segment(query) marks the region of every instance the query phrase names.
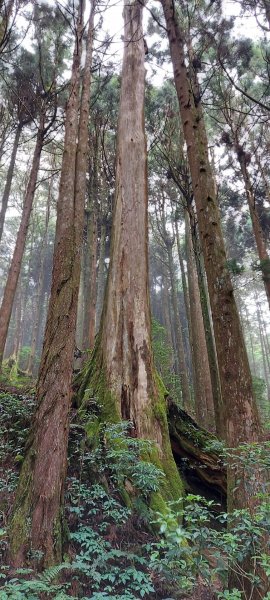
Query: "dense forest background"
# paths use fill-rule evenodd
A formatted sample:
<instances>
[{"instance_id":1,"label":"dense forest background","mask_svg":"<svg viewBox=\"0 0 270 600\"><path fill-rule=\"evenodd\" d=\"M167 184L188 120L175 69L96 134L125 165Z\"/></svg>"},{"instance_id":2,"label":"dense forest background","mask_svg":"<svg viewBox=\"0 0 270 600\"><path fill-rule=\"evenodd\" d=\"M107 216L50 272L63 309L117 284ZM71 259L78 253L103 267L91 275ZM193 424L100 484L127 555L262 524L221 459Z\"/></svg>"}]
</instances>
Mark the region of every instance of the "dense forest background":
<instances>
[{"instance_id":1,"label":"dense forest background","mask_svg":"<svg viewBox=\"0 0 270 600\"><path fill-rule=\"evenodd\" d=\"M270 598L269 527L270 330L269 325L270 289L269 237L270 231L269 46L270 0L187 0L135 1L122 3L99 0L46 1L3 0L0 23L0 403L1 461L0 598L20 598L148 599L208 598L264 600Z\"/></svg>"}]
</instances>

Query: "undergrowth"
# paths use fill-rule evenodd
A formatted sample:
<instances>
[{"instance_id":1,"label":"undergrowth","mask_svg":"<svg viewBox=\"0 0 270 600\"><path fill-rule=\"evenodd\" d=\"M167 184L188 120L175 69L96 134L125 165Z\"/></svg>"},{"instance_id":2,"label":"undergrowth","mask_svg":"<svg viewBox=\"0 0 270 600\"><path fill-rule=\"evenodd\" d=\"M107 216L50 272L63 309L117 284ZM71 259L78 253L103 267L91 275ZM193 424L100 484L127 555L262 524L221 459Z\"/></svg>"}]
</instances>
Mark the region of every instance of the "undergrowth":
<instances>
[{"instance_id":1,"label":"undergrowth","mask_svg":"<svg viewBox=\"0 0 270 600\"><path fill-rule=\"evenodd\" d=\"M159 489L163 475L154 465L140 459L142 455L146 455L151 443L133 438L131 423L112 425L105 424L89 438L82 421L72 420L69 449L69 467L66 488L65 512L68 532L64 562L39 574L30 569L11 570L6 561L7 540L6 529L20 462L33 408L33 398L0 394L1 461L3 465L0 484L1 500L1 541L0 600L134 600L138 599L155 600L190 598L216 598L222 600L247 600L243 590L227 590L228 569L232 569L240 575L245 556L253 555L254 567L246 575L254 586L260 587L257 565L261 566L270 578L270 564L268 552L260 550L270 531L270 504L267 486L258 502L257 508L251 513L248 509L234 512L229 516L219 510L213 501L207 501L200 496L189 494L178 502L170 504L166 513L153 514L149 508L149 495ZM244 445L240 454L245 465L263 464L264 468L269 466L269 446ZM270 592L263 599L270 600ZM233 453L228 453L231 462Z\"/></svg>"}]
</instances>

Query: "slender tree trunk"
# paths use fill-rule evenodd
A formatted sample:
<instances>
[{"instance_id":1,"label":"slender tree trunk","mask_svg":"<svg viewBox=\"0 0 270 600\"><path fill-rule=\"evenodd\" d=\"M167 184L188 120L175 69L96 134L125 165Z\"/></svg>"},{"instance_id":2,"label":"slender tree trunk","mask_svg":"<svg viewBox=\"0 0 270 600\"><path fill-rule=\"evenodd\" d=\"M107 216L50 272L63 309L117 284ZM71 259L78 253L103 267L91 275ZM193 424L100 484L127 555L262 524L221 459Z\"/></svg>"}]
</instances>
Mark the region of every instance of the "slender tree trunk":
<instances>
[{"instance_id":1,"label":"slender tree trunk","mask_svg":"<svg viewBox=\"0 0 270 600\"><path fill-rule=\"evenodd\" d=\"M17 128L13 144L12 152L6 180L5 186L3 194L0 215L0 240L1 242L3 231L5 218L11 187L14 170L17 152L19 144L20 137L22 129L22 125L20 123Z\"/></svg>"},{"instance_id":2,"label":"slender tree trunk","mask_svg":"<svg viewBox=\"0 0 270 600\"><path fill-rule=\"evenodd\" d=\"M214 403L215 419L217 435L221 438L224 438L226 433L224 429L223 414L222 401L219 374L214 336L210 312L209 307L207 286L202 261L200 244L197 231L195 213L193 208L189 207L190 226L192 239L193 249L195 259L199 289L201 306L204 325L204 327L210 372L211 377L213 401Z\"/></svg>"},{"instance_id":3,"label":"slender tree trunk","mask_svg":"<svg viewBox=\"0 0 270 600\"><path fill-rule=\"evenodd\" d=\"M265 354L268 370L270 375L270 350L268 340L268 336L265 325L264 318L261 308L260 304L261 303L257 302L257 308L260 319L262 335L263 342L265 350Z\"/></svg>"},{"instance_id":4,"label":"slender tree trunk","mask_svg":"<svg viewBox=\"0 0 270 600\"><path fill-rule=\"evenodd\" d=\"M252 146L252 150L254 157L255 155L256 162L260 172L263 182L265 190L267 197L268 202L270 202L270 188L268 180L266 176L265 170L261 162L259 154L256 148L253 144Z\"/></svg>"},{"instance_id":5,"label":"slender tree trunk","mask_svg":"<svg viewBox=\"0 0 270 600\"><path fill-rule=\"evenodd\" d=\"M48 229L50 213L51 189L53 178L49 185L49 189L46 214L45 225L41 250L39 268L39 274L37 287L36 300L35 306L33 312L33 326L31 344L31 348L28 360L27 368L27 372L31 375L33 370L35 355L36 355L37 337L39 327L43 285L44 281L44 267L47 245Z\"/></svg>"},{"instance_id":6,"label":"slender tree trunk","mask_svg":"<svg viewBox=\"0 0 270 600\"><path fill-rule=\"evenodd\" d=\"M215 189L215 183L209 160L207 139L200 97L197 93L197 86L192 87L192 78L188 74L185 60L184 39L183 32L180 28L173 0L160 0L163 7L169 42L184 137L187 145L187 151L199 227L200 236L208 284L219 369L221 388L225 411L224 420L226 427L226 438L228 446L237 448L242 442L257 442L262 434L258 411L253 392L252 381L246 349L227 263L219 210ZM228 509L254 506L256 492L260 488L261 478L255 476L251 485L250 475L240 462L228 465ZM230 584L239 587L239 581L231 576ZM253 594L253 600L262 597L259 590ZM247 593L250 592L248 582L241 582L246 588Z\"/></svg>"},{"instance_id":7,"label":"slender tree trunk","mask_svg":"<svg viewBox=\"0 0 270 600\"><path fill-rule=\"evenodd\" d=\"M190 226L190 220L187 211L185 216L186 226L186 243L187 251L189 295L190 301L192 352L194 367L195 393L195 408L199 424L209 430L215 430L215 419L211 380L204 326L196 268Z\"/></svg>"},{"instance_id":8,"label":"slender tree trunk","mask_svg":"<svg viewBox=\"0 0 270 600\"><path fill-rule=\"evenodd\" d=\"M189 294L187 285L187 281L182 253L180 245L180 240L178 226L178 224L175 220L175 235L177 243L178 257L180 266L181 276L185 307L185 314L187 322L187 335L183 336L186 341L187 353L187 362L189 366L189 379L191 386L194 378L194 367L191 354L192 345L191 322Z\"/></svg>"},{"instance_id":9,"label":"slender tree trunk","mask_svg":"<svg viewBox=\"0 0 270 600\"><path fill-rule=\"evenodd\" d=\"M183 258L180 244L179 229L177 220L175 220L175 229L177 245L178 257L180 266L182 283L184 298L186 312L189 330L190 332L191 328L190 304L190 302L186 277Z\"/></svg>"},{"instance_id":10,"label":"slender tree trunk","mask_svg":"<svg viewBox=\"0 0 270 600\"><path fill-rule=\"evenodd\" d=\"M96 305L97 276L96 268L97 264L97 220L96 211L94 211L93 216L93 235L91 257L91 272L90 276L91 282L89 300L89 328L88 332L89 348L93 350L95 338Z\"/></svg>"},{"instance_id":11,"label":"slender tree trunk","mask_svg":"<svg viewBox=\"0 0 270 600\"><path fill-rule=\"evenodd\" d=\"M268 396L268 398L270 394L269 383L269 366L267 363L267 355L265 351L265 345L263 329L261 317L259 308L257 303L256 308L256 313L258 325L260 343L261 347L263 365L263 369L265 381L267 386L267 390Z\"/></svg>"},{"instance_id":12,"label":"slender tree trunk","mask_svg":"<svg viewBox=\"0 0 270 600\"><path fill-rule=\"evenodd\" d=\"M78 301L77 319L76 332L76 345L80 350L83 346L83 330L84 308L84 302L83 269L83 260L82 258L81 273L79 290Z\"/></svg>"},{"instance_id":13,"label":"slender tree trunk","mask_svg":"<svg viewBox=\"0 0 270 600\"><path fill-rule=\"evenodd\" d=\"M171 325L170 308L169 285L168 277L166 271L165 264L163 268L162 279L162 301L164 321L166 332L167 341L169 345L173 351L173 342Z\"/></svg>"},{"instance_id":14,"label":"slender tree trunk","mask_svg":"<svg viewBox=\"0 0 270 600\"><path fill-rule=\"evenodd\" d=\"M80 253L82 241L88 143L88 128L94 12L94 5L92 4L87 40L86 57L82 83L81 104L79 100L80 76L80 63L82 47L84 2L79 3L79 10L69 98L66 113L64 149L59 193L51 293L42 355L37 387L38 406L21 473L15 501L15 506L10 526L11 555L13 564L20 565L27 563L27 553L29 549L42 552L41 565L49 565L62 560L63 542L62 517L63 494L67 460L67 448L75 334L81 258ZM80 116L78 124L78 112L80 107Z\"/></svg>"},{"instance_id":15,"label":"slender tree trunk","mask_svg":"<svg viewBox=\"0 0 270 600\"><path fill-rule=\"evenodd\" d=\"M97 192L98 182L99 150L99 130L97 126L91 140L91 148L92 148L90 165L89 166L90 176L86 217L87 232L85 249L84 250L84 271L83 275L84 289L84 306L83 329L83 349L85 350L93 347L95 332L95 313L96 291L96 273L97 251ZM94 307L92 305L94 298Z\"/></svg>"},{"instance_id":16,"label":"slender tree trunk","mask_svg":"<svg viewBox=\"0 0 270 600\"><path fill-rule=\"evenodd\" d=\"M37 335L37 352L40 356L41 354L44 335L45 326L48 313L49 299L50 296L48 291L47 291L45 285L42 293L43 301L41 304L40 314L39 325Z\"/></svg>"},{"instance_id":17,"label":"slender tree trunk","mask_svg":"<svg viewBox=\"0 0 270 600\"><path fill-rule=\"evenodd\" d=\"M33 214L31 222L31 229L29 233L28 231L28 236L30 239L29 247L27 264L25 269L24 278L24 283L22 287L22 318L20 348L26 344L29 332L28 321L29 323L29 318L27 313L28 307L28 302L30 295L30 274L32 271L35 258L34 252L33 250L34 246L35 230L35 219ZM21 271L22 274L22 268Z\"/></svg>"},{"instance_id":18,"label":"slender tree trunk","mask_svg":"<svg viewBox=\"0 0 270 600\"><path fill-rule=\"evenodd\" d=\"M5 146L7 139L9 136L9 129L7 124L5 127L4 125L1 131L0 144L0 164L2 168L2 166L1 161L5 151ZM0 48L0 52L1 54L1 50Z\"/></svg>"},{"instance_id":19,"label":"slender tree trunk","mask_svg":"<svg viewBox=\"0 0 270 600\"><path fill-rule=\"evenodd\" d=\"M257 441L261 432L258 414L253 395L251 377L246 350L227 264L219 211L215 190L215 183L212 174L208 154L208 146L200 99L193 96L192 84L188 76L185 60L183 33L180 29L172 0L161 0L164 12L174 72L175 83L184 135L187 145L187 150L199 225L200 235L209 290L223 399L226 403L227 440L229 445L236 446L243 441ZM243 496L239 495L239 503L243 505Z\"/></svg>"},{"instance_id":20,"label":"slender tree trunk","mask_svg":"<svg viewBox=\"0 0 270 600\"><path fill-rule=\"evenodd\" d=\"M106 275L105 259L106 239L106 222L103 216L101 216L101 231L100 235L99 256L98 272L97 283L97 290L96 313L96 331L98 331L100 324L101 316L103 305L105 289Z\"/></svg>"},{"instance_id":21,"label":"slender tree trunk","mask_svg":"<svg viewBox=\"0 0 270 600\"><path fill-rule=\"evenodd\" d=\"M0 369L2 362L3 356L8 330L18 279L20 273L22 261L30 219L33 203L38 173L43 143L44 127L44 115L42 115L36 141L32 165L23 205L23 210L15 247L8 275L0 312Z\"/></svg>"},{"instance_id":22,"label":"slender tree trunk","mask_svg":"<svg viewBox=\"0 0 270 600\"><path fill-rule=\"evenodd\" d=\"M111 258L101 326L94 353L87 371L83 373L80 392L83 402L87 404L89 381L92 389L98 394L100 404L103 408L102 417L106 420L127 420L133 423L133 435L151 440L155 443L151 454L166 474L164 493L168 498L178 496L181 491L181 481L172 457L168 434L163 386L158 383L158 378L154 368L151 344L151 334L148 277L148 225L147 202L147 162L144 123L144 94L145 84L144 47L142 29L142 3L136 0L132 3L125 0L124 13L124 54L122 71L116 166L116 184L113 225L111 240ZM157 493L152 495L151 506L157 508Z\"/></svg>"},{"instance_id":23,"label":"slender tree trunk","mask_svg":"<svg viewBox=\"0 0 270 600\"><path fill-rule=\"evenodd\" d=\"M253 374L254 376L256 373L256 365L254 352L253 337L252 332L252 328L249 320L249 316L246 305L245 307L245 313L246 321L248 325L248 330L249 338L251 353L251 362Z\"/></svg>"},{"instance_id":24,"label":"slender tree trunk","mask_svg":"<svg viewBox=\"0 0 270 600\"><path fill-rule=\"evenodd\" d=\"M21 283L19 279L18 292L17 306L16 315L16 326L14 340L14 346L13 353L16 361L18 361L19 354L21 346L21 334L22 312L22 296Z\"/></svg>"},{"instance_id":25,"label":"slender tree trunk","mask_svg":"<svg viewBox=\"0 0 270 600\"><path fill-rule=\"evenodd\" d=\"M83 349L92 349L94 344L95 332L95 317L96 295L96 274L97 252L97 217L96 212L95 199L92 198L87 217L88 221L87 230L87 237L85 253L84 291L84 311L83 334ZM91 190L95 190L95 185L93 185Z\"/></svg>"},{"instance_id":26,"label":"slender tree trunk","mask_svg":"<svg viewBox=\"0 0 270 600\"><path fill-rule=\"evenodd\" d=\"M174 316L176 340L178 362L180 371L179 375L181 384L183 407L188 412L192 411L190 391L186 363L184 346L182 332L182 327L179 314L177 292L174 273L174 266L173 261L172 246L170 242L167 243L168 262L172 296L172 301Z\"/></svg>"},{"instance_id":27,"label":"slender tree trunk","mask_svg":"<svg viewBox=\"0 0 270 600\"><path fill-rule=\"evenodd\" d=\"M248 203L255 240L261 268L263 281L268 302L270 309L270 260L265 241L256 206L256 200L247 165L246 153L241 147L237 146L236 147L237 154L244 182L246 195Z\"/></svg>"}]
</instances>

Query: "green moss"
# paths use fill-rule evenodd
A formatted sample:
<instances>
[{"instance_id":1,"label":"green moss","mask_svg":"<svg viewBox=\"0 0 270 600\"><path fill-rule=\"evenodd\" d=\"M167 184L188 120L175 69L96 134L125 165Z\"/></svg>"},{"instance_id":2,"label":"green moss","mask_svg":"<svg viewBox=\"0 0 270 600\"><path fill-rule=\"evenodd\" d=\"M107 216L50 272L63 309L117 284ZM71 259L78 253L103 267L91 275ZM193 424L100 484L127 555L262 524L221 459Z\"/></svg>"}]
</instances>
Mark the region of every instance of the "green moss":
<instances>
[{"instance_id":1,"label":"green moss","mask_svg":"<svg viewBox=\"0 0 270 600\"><path fill-rule=\"evenodd\" d=\"M14 509L9 528L10 552L13 559L16 560L16 558L22 548L27 545L30 535L31 519L30 519L32 504L29 491L30 489L32 479L31 456L29 455L25 460L23 464L18 486L17 491L17 498L19 498L19 502L15 503Z\"/></svg>"},{"instance_id":2,"label":"green moss","mask_svg":"<svg viewBox=\"0 0 270 600\"><path fill-rule=\"evenodd\" d=\"M184 494L184 486L172 454L168 424L166 399L167 393L163 383L159 376L155 371L155 382L157 390L157 395L152 400L152 407L153 415L158 421L160 425L162 433L162 440L163 444L162 449L162 455L160 458L157 448L155 452L156 456L152 456L150 459L154 464L163 470L166 476L166 480L162 487L162 494L166 500L176 500Z\"/></svg>"},{"instance_id":3,"label":"green moss","mask_svg":"<svg viewBox=\"0 0 270 600\"><path fill-rule=\"evenodd\" d=\"M155 513L160 513L164 515L168 514L168 506L161 493L159 492L154 492L151 494L150 503L150 509Z\"/></svg>"},{"instance_id":4,"label":"green moss","mask_svg":"<svg viewBox=\"0 0 270 600\"><path fill-rule=\"evenodd\" d=\"M100 426L100 422L98 418L96 416L94 419L87 422L85 426L86 431L89 444L90 447L94 448L98 445L99 441Z\"/></svg>"},{"instance_id":5,"label":"green moss","mask_svg":"<svg viewBox=\"0 0 270 600\"><path fill-rule=\"evenodd\" d=\"M101 354L99 348L99 338L89 360L75 380L75 387L77 387L77 396L81 414L84 411L94 409L92 412L96 411L100 422L116 423L120 420L120 415L117 409L117 402L113 395L108 388L104 371Z\"/></svg>"},{"instance_id":6,"label":"green moss","mask_svg":"<svg viewBox=\"0 0 270 600\"><path fill-rule=\"evenodd\" d=\"M14 462L18 464L22 463L24 459L23 455L17 454L14 459Z\"/></svg>"},{"instance_id":7,"label":"green moss","mask_svg":"<svg viewBox=\"0 0 270 600\"><path fill-rule=\"evenodd\" d=\"M125 486L120 486L118 490L121 498L123 502L127 508L132 508L132 507L134 503L132 499L130 494L128 492L124 487Z\"/></svg>"},{"instance_id":8,"label":"green moss","mask_svg":"<svg viewBox=\"0 0 270 600\"><path fill-rule=\"evenodd\" d=\"M119 401L108 388L100 348L99 339L88 363L77 378L78 392L80 407L80 413L86 423L86 430L89 437L90 445L95 445L99 437L101 423L112 424L121 421ZM172 454L169 435L166 400L167 392L159 375L154 371L153 375L154 379L153 392L152 396L149 400L149 410L146 416L156 422L162 433L162 447L154 446L141 458L152 463L165 474L164 481L161 485L159 493L152 494L150 501L150 506L158 506L158 511L163 512L166 508L166 502L175 501L184 495L184 487ZM121 494L125 503L128 507L133 503L132 492L123 489Z\"/></svg>"}]
</instances>

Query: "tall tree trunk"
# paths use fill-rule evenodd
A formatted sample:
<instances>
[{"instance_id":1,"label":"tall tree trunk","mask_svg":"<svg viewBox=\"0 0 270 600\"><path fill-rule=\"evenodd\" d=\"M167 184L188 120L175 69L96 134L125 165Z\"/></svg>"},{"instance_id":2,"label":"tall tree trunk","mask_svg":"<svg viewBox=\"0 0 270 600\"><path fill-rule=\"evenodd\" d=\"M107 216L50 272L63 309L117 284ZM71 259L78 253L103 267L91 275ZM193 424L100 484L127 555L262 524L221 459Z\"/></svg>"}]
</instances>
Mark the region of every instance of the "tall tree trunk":
<instances>
[{"instance_id":1,"label":"tall tree trunk","mask_svg":"<svg viewBox=\"0 0 270 600\"><path fill-rule=\"evenodd\" d=\"M187 72L183 32L180 28L173 0L160 0L163 7L169 42L184 137L187 145L187 151L198 221L205 268L207 277L217 352L222 395L225 409L224 421L226 425L226 438L228 446L237 448L242 442L258 442L262 433L258 411L253 392L252 380L242 331L227 263L219 210L215 189L215 184L208 156L208 145L200 97L196 92L197 88L192 86L192 79ZM240 461L236 466L228 464L228 496L229 510L253 505L255 495L261 482L255 475L251 485L250 473L243 469ZM231 584L238 588L240 582L231 578ZM260 598L260 589L252 598ZM249 593L248 582L245 589ZM188 67L192 70L192 64Z\"/></svg>"},{"instance_id":2,"label":"tall tree trunk","mask_svg":"<svg viewBox=\"0 0 270 600\"><path fill-rule=\"evenodd\" d=\"M39 325L37 335L37 353L41 356L44 334L44 333L46 322L48 312L49 300L50 295L46 289L46 286L44 286L42 294L43 300L41 304L40 314Z\"/></svg>"},{"instance_id":3,"label":"tall tree trunk","mask_svg":"<svg viewBox=\"0 0 270 600\"><path fill-rule=\"evenodd\" d=\"M207 349L209 366L210 370L215 415L215 419L217 435L221 438L224 438L226 433L224 429L223 414L221 391L219 373L214 335L211 318L209 306L207 285L202 260L200 242L198 236L195 212L192 206L189 207L190 227L194 254L196 266L202 312Z\"/></svg>"},{"instance_id":4,"label":"tall tree trunk","mask_svg":"<svg viewBox=\"0 0 270 600\"><path fill-rule=\"evenodd\" d=\"M76 345L80 350L83 346L83 330L84 308L84 302L83 269L83 259L82 257L81 272L78 299L77 319L76 332Z\"/></svg>"},{"instance_id":5,"label":"tall tree trunk","mask_svg":"<svg viewBox=\"0 0 270 600\"><path fill-rule=\"evenodd\" d=\"M85 211L86 219L86 242L84 247L83 260L83 284L84 304L83 327L83 350L90 349L89 331L91 307L90 306L90 296L92 281L92 275L93 267L92 263L96 253L96 246L94 250L94 245L96 245L96 214L97 208L96 206L97 200L96 196L97 192L98 168L99 134L99 130L96 126L90 140L90 146L89 175L88 196L87 207Z\"/></svg>"},{"instance_id":6,"label":"tall tree trunk","mask_svg":"<svg viewBox=\"0 0 270 600\"><path fill-rule=\"evenodd\" d=\"M85 252L84 271L84 308L83 331L83 349L92 349L94 344L95 330L95 316L96 294L96 274L97 252L97 230L96 199L92 196L90 199L90 206L88 207L87 220L87 236ZM95 183L91 188L92 194L96 193ZM96 180L95 175L93 180Z\"/></svg>"},{"instance_id":7,"label":"tall tree trunk","mask_svg":"<svg viewBox=\"0 0 270 600\"><path fill-rule=\"evenodd\" d=\"M93 350L95 338L96 305L97 274L96 270L97 262L97 218L96 211L94 211L93 216L93 235L91 255L91 265L90 282L91 280L90 292L88 301L89 321L88 338L89 348Z\"/></svg>"},{"instance_id":8,"label":"tall tree trunk","mask_svg":"<svg viewBox=\"0 0 270 600\"><path fill-rule=\"evenodd\" d=\"M17 290L18 298L17 296L16 318L16 323L14 339L13 354L14 357L17 362L18 360L21 343L21 332L22 310L22 298L21 283L19 279L19 282Z\"/></svg>"},{"instance_id":9,"label":"tall tree trunk","mask_svg":"<svg viewBox=\"0 0 270 600\"><path fill-rule=\"evenodd\" d=\"M42 552L41 565L49 565L62 560L63 543L62 516L63 493L66 471L70 405L78 294L80 277L80 253L82 241L88 143L88 130L94 12L94 3L92 5L87 38L86 58L82 82L81 103L79 102L80 76L80 62L82 49L84 2L79 3L79 10L69 98L66 111L64 150L59 193L51 294L37 388L38 405L17 490L14 510L10 526L11 555L13 564L20 565L27 563L27 551L32 550Z\"/></svg>"},{"instance_id":10,"label":"tall tree trunk","mask_svg":"<svg viewBox=\"0 0 270 600\"><path fill-rule=\"evenodd\" d=\"M263 182L268 202L270 202L270 187L268 179L266 175L264 166L263 166L257 149L252 143L252 152L255 157L257 165L259 169Z\"/></svg>"},{"instance_id":11,"label":"tall tree trunk","mask_svg":"<svg viewBox=\"0 0 270 600\"><path fill-rule=\"evenodd\" d=\"M170 307L169 284L167 272L167 269L165 265L163 265L162 282L162 302L164 322L166 333L167 342L173 351L173 343L171 323Z\"/></svg>"},{"instance_id":12,"label":"tall tree trunk","mask_svg":"<svg viewBox=\"0 0 270 600\"><path fill-rule=\"evenodd\" d=\"M268 397L270 396L269 379L269 365L267 353L265 348L265 344L263 328L259 306L256 302L256 313L258 325L259 335L260 342L262 355L263 367L264 376L267 388Z\"/></svg>"},{"instance_id":13,"label":"tall tree trunk","mask_svg":"<svg viewBox=\"0 0 270 600\"><path fill-rule=\"evenodd\" d=\"M28 321L28 299L33 300L33 297L31 296L30 275L33 269L35 259L34 250L35 226L35 219L34 214L31 223L31 229L28 233L29 241L29 246L28 255L25 268L24 269L24 283L22 289L22 317L21 336L20 347L26 344L29 332Z\"/></svg>"},{"instance_id":14,"label":"tall tree trunk","mask_svg":"<svg viewBox=\"0 0 270 600\"><path fill-rule=\"evenodd\" d=\"M246 305L245 306L245 313L246 321L248 325L248 331L249 339L251 354L251 361L250 359L251 365L251 369L254 376L256 373L256 364L254 350L253 339L253 335L252 328L250 322L249 316Z\"/></svg>"},{"instance_id":15,"label":"tall tree trunk","mask_svg":"<svg viewBox=\"0 0 270 600\"><path fill-rule=\"evenodd\" d=\"M5 349L4 358L13 357L17 361L20 348L21 334L22 312L22 284L21 277L20 275L18 282L14 303L12 312L12 316L11 320L13 324L13 328L9 328L9 332ZM10 331L11 329L14 331Z\"/></svg>"},{"instance_id":16,"label":"tall tree trunk","mask_svg":"<svg viewBox=\"0 0 270 600\"><path fill-rule=\"evenodd\" d=\"M206 341L205 335L203 318L200 300L200 296L192 240L190 228L190 220L187 211L185 215L186 233L186 242L187 252L189 296L190 301L192 352L194 367L195 397L195 409L199 424L209 430L215 430L215 420L213 400L211 380Z\"/></svg>"},{"instance_id":17,"label":"tall tree trunk","mask_svg":"<svg viewBox=\"0 0 270 600\"><path fill-rule=\"evenodd\" d=\"M258 300L256 304L259 316L260 316L261 329L262 333L266 359L269 372L270 374L270 350L268 338L268 333L265 326L264 316L261 309L260 303Z\"/></svg>"},{"instance_id":18,"label":"tall tree trunk","mask_svg":"<svg viewBox=\"0 0 270 600\"><path fill-rule=\"evenodd\" d=\"M191 386L194 372L194 366L192 361L191 350L192 346L191 331L191 324L190 305L188 289L187 284L187 279L185 271L183 258L180 243L179 230L177 221L175 219L175 235L177 243L177 248L181 274L181 279L184 299L185 307L185 314L187 322L187 326L186 330L188 334L184 336L186 343L186 350L187 362L189 365L189 379Z\"/></svg>"},{"instance_id":19,"label":"tall tree trunk","mask_svg":"<svg viewBox=\"0 0 270 600\"><path fill-rule=\"evenodd\" d=\"M244 150L240 145L236 143L235 147L244 182L246 195L248 203L255 240L261 268L263 281L268 302L270 309L270 258L267 249L265 240L256 206L256 200L247 165L247 156Z\"/></svg>"},{"instance_id":20,"label":"tall tree trunk","mask_svg":"<svg viewBox=\"0 0 270 600\"><path fill-rule=\"evenodd\" d=\"M172 297L172 302L175 326L176 346L179 368L179 374L181 386L183 406L188 413L192 411L190 390L189 385L188 376L182 332L182 328L179 311L178 304L177 291L175 279L172 249L172 245L168 239L167 247L169 272Z\"/></svg>"},{"instance_id":21,"label":"tall tree trunk","mask_svg":"<svg viewBox=\"0 0 270 600\"><path fill-rule=\"evenodd\" d=\"M188 293L188 288L187 284L183 258L180 244L180 240L178 222L179 221L175 220L175 230L177 245L178 257L180 266L182 283L184 299L187 319L188 323L189 331L191 331L191 326L190 305L190 301Z\"/></svg>"},{"instance_id":22,"label":"tall tree trunk","mask_svg":"<svg viewBox=\"0 0 270 600\"><path fill-rule=\"evenodd\" d=\"M103 407L102 418L110 420L124 419L133 423L133 435L152 440L155 444L150 454L165 472L164 491L168 498L178 497L181 492L181 481L172 456L168 435L164 389L160 384L154 368L151 341L150 313L148 279L148 226L147 203L147 163L144 121L144 95L145 83L144 50L142 27L142 16L143 4L138 0L131 3L125 0L124 11L124 54L122 71L116 166L116 185L113 224L111 240L111 258L101 326L94 354L83 374L79 394L87 405L90 384ZM157 493L152 495L152 507L157 509L157 498L163 500Z\"/></svg>"},{"instance_id":23,"label":"tall tree trunk","mask_svg":"<svg viewBox=\"0 0 270 600\"><path fill-rule=\"evenodd\" d=\"M40 317L40 313L42 298L42 294L44 279L44 267L47 244L48 231L50 212L51 194L51 190L53 181L53 177L49 184L49 189L46 212L45 227L44 231L40 256L39 270L39 274L37 286L36 301L35 306L33 312L33 326L31 344L31 349L29 355L27 367L27 371L31 376L33 369L35 356L36 354L37 340L37 336L39 327Z\"/></svg>"},{"instance_id":24,"label":"tall tree trunk","mask_svg":"<svg viewBox=\"0 0 270 600\"><path fill-rule=\"evenodd\" d=\"M12 152L8 169L6 181L5 186L3 193L2 200L0 215L0 240L1 242L3 231L5 218L10 192L14 170L17 152L19 144L20 137L22 129L22 124L19 124L17 128L13 144Z\"/></svg>"},{"instance_id":25,"label":"tall tree trunk","mask_svg":"<svg viewBox=\"0 0 270 600\"><path fill-rule=\"evenodd\" d=\"M37 135L32 165L23 205L23 210L15 247L8 275L1 307L0 312L0 369L2 363L4 350L7 336L8 330L18 279L20 273L22 261L30 219L33 203L38 173L43 143L44 129L44 115L42 115L40 121L39 129Z\"/></svg>"},{"instance_id":26,"label":"tall tree trunk","mask_svg":"<svg viewBox=\"0 0 270 600\"><path fill-rule=\"evenodd\" d=\"M96 331L98 331L100 324L101 316L103 305L105 289L106 275L105 259L106 241L106 222L105 217L101 214L101 230L100 234L99 255L98 273L97 280L97 289L96 312Z\"/></svg>"},{"instance_id":27,"label":"tall tree trunk","mask_svg":"<svg viewBox=\"0 0 270 600\"><path fill-rule=\"evenodd\" d=\"M215 190L215 186L208 155L208 146L200 98L193 93L191 80L189 79L185 62L184 37L179 25L172 0L161 0L164 12L170 47L176 88L184 135L187 145L187 150L198 220L201 241L208 284L215 335L222 393L226 406L227 442L232 446L236 446L243 441L257 441L261 431L252 389L252 383L246 350L227 264L219 210ZM243 506L243 496L239 494L239 503Z\"/></svg>"}]
</instances>

